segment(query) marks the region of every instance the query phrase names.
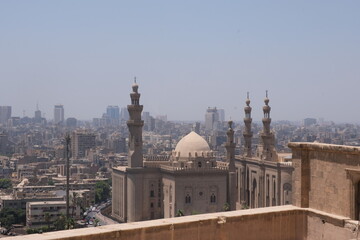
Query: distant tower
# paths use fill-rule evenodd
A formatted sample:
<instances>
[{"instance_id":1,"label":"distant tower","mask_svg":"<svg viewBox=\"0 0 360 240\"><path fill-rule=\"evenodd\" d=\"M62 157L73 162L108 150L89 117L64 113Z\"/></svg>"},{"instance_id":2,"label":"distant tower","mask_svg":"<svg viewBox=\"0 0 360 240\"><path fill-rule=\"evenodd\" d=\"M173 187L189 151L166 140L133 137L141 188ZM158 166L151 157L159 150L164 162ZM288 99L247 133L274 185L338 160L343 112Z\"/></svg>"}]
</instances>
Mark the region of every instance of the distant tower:
<instances>
[{"instance_id":1,"label":"distant tower","mask_svg":"<svg viewBox=\"0 0 360 240\"><path fill-rule=\"evenodd\" d=\"M206 112L205 117L205 129L208 130L216 130L218 129L219 119L219 115L216 107L212 108L209 107Z\"/></svg>"},{"instance_id":2,"label":"distant tower","mask_svg":"<svg viewBox=\"0 0 360 240\"><path fill-rule=\"evenodd\" d=\"M36 110L34 115L34 119L36 123L40 123L42 120L41 111L39 109L38 104L36 104Z\"/></svg>"},{"instance_id":3,"label":"distant tower","mask_svg":"<svg viewBox=\"0 0 360 240\"><path fill-rule=\"evenodd\" d=\"M11 118L11 114L12 110L11 106L0 106L0 124L7 124L8 120Z\"/></svg>"},{"instance_id":4,"label":"distant tower","mask_svg":"<svg viewBox=\"0 0 360 240\"><path fill-rule=\"evenodd\" d=\"M106 110L107 117L110 119L112 125L118 125L120 120L120 110L118 106L108 106Z\"/></svg>"},{"instance_id":5,"label":"distant tower","mask_svg":"<svg viewBox=\"0 0 360 240\"><path fill-rule=\"evenodd\" d=\"M229 128L227 132L227 143L226 141L225 146L227 153L227 160L229 169L229 173L228 194L228 202L230 205L230 210L235 210L236 208L236 180L235 159L235 145L236 145L234 141L234 132L232 128L232 121L228 121Z\"/></svg>"},{"instance_id":6,"label":"distant tower","mask_svg":"<svg viewBox=\"0 0 360 240\"><path fill-rule=\"evenodd\" d=\"M134 84L132 86L133 91L130 95L131 99L131 105L127 106L130 117L128 121L127 120L127 125L129 129L129 146L128 163L128 167L132 168L137 167L143 167L142 139L142 130L144 123L141 119L141 114L143 109L143 105L140 105L139 98L140 100L140 95L138 92L138 85L135 78Z\"/></svg>"},{"instance_id":7,"label":"distant tower","mask_svg":"<svg viewBox=\"0 0 360 240\"><path fill-rule=\"evenodd\" d=\"M64 110L63 105L55 105L54 108L54 123L57 124L62 124L64 121Z\"/></svg>"},{"instance_id":8,"label":"distant tower","mask_svg":"<svg viewBox=\"0 0 360 240\"><path fill-rule=\"evenodd\" d=\"M253 134L251 130L251 126L252 122L251 113L252 109L250 106L249 92L248 94L247 92L247 96L246 105L248 105L244 108L245 114L244 122L245 124L245 128L243 134L245 142L244 147L244 151L243 149L244 156L248 157L252 157L252 138Z\"/></svg>"},{"instance_id":9,"label":"distant tower","mask_svg":"<svg viewBox=\"0 0 360 240\"><path fill-rule=\"evenodd\" d=\"M271 107L268 105L269 101L268 95L268 91L266 91L266 97L264 101L265 105L263 109L264 116L262 120L263 124L263 129L261 133L261 140L262 142L259 149L259 153L262 160L271 161L277 158L275 149L274 145L275 143L275 139L273 134L270 129L270 125L271 121L270 115Z\"/></svg>"}]
</instances>

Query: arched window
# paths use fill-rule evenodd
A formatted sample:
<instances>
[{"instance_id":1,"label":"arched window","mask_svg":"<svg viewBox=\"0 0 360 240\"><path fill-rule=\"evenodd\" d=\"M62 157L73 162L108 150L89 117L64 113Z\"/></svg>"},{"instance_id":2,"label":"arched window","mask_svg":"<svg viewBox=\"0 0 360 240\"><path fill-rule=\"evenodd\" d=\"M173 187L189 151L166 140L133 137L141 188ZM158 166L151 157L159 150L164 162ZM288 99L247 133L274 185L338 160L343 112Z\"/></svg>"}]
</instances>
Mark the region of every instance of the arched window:
<instances>
[{"instance_id":1,"label":"arched window","mask_svg":"<svg viewBox=\"0 0 360 240\"><path fill-rule=\"evenodd\" d=\"M214 193L212 193L212 195L210 197L210 202L212 203L216 203L216 197Z\"/></svg>"},{"instance_id":2,"label":"arched window","mask_svg":"<svg viewBox=\"0 0 360 240\"><path fill-rule=\"evenodd\" d=\"M185 202L186 204L190 204L191 202L191 198L188 193L185 198Z\"/></svg>"}]
</instances>

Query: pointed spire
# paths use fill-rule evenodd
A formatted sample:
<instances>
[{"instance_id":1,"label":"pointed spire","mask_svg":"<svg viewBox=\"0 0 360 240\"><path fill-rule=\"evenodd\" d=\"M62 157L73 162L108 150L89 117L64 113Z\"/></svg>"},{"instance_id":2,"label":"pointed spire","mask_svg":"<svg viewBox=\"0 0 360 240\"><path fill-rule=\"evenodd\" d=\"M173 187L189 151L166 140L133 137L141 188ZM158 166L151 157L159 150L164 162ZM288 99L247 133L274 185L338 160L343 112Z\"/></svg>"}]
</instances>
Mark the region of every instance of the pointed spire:
<instances>
[{"instance_id":1,"label":"pointed spire","mask_svg":"<svg viewBox=\"0 0 360 240\"><path fill-rule=\"evenodd\" d=\"M268 90L266 90L266 98L264 100L265 105L268 106L269 101L268 94Z\"/></svg>"}]
</instances>

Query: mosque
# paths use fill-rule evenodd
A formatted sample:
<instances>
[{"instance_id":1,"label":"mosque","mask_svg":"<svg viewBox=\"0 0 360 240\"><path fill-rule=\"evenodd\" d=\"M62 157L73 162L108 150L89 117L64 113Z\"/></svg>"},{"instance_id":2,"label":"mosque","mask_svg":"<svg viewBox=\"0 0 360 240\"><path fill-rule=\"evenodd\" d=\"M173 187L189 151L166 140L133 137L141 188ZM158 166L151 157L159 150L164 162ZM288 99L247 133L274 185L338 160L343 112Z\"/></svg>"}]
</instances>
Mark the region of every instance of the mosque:
<instances>
[{"instance_id":1,"label":"mosque","mask_svg":"<svg viewBox=\"0 0 360 240\"><path fill-rule=\"evenodd\" d=\"M252 153L251 110L249 96L246 102L244 123L246 127L244 133L245 144L243 156L235 156L234 132L232 128L232 122L228 121L227 139L225 146L227 154L226 161L217 161L213 152L204 138L192 131L180 140L170 156L154 158L144 160L142 149L142 128L144 124L141 118L143 107L140 103L140 94L138 90L139 86L135 82L132 87L131 103L128 107L130 118L127 123L129 130L129 142L128 167L113 167L112 181L113 185L112 194L112 216L121 222L130 222L204 213L218 212L226 210L235 210L249 207L254 208L287 204L291 204L291 176L293 168L290 162L284 162L275 151L274 135L270 129L270 111L269 100L266 96L265 102L263 123L264 127L261 136L261 142L258 146L255 157Z\"/></svg>"}]
</instances>

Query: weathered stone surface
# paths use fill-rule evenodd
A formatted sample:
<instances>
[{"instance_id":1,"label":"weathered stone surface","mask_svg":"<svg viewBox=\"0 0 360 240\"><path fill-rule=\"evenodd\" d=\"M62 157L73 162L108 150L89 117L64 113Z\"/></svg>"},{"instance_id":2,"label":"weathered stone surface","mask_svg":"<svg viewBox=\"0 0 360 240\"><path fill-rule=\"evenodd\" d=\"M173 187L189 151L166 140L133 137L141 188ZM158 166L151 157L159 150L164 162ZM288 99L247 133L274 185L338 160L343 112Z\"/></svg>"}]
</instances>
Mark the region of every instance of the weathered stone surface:
<instances>
[{"instance_id":1,"label":"weathered stone surface","mask_svg":"<svg viewBox=\"0 0 360 240\"><path fill-rule=\"evenodd\" d=\"M308 207L330 213L348 217L355 219L359 219L359 207L357 203L359 199L358 188L360 177L360 148L356 147L326 144L310 143L290 143L289 146L293 152L293 163L295 169L293 175L293 185L296 190L293 194L293 204L300 207Z\"/></svg>"}]
</instances>

